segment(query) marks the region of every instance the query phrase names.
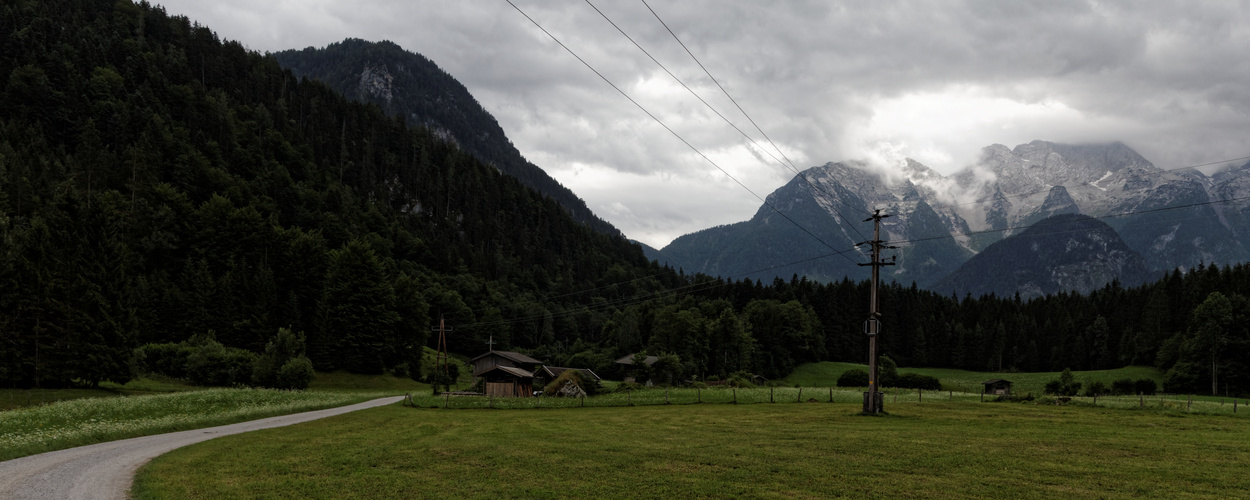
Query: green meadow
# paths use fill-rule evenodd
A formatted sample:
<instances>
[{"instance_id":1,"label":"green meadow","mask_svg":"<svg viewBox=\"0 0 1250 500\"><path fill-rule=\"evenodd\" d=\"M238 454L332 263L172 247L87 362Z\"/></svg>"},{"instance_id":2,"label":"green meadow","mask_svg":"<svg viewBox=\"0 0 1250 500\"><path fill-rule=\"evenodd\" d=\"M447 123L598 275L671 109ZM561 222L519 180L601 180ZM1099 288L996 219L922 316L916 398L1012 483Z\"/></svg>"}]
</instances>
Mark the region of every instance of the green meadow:
<instances>
[{"instance_id":1,"label":"green meadow","mask_svg":"<svg viewBox=\"0 0 1250 500\"><path fill-rule=\"evenodd\" d=\"M139 471L132 494L141 499L247 498L727 498L1226 498L1242 496L1250 487L1244 464L1250 463L1250 417L1196 414L1174 409L1117 409L1079 405L948 402L886 404L888 416L861 416L855 404L710 404L498 410L449 410L392 405L297 425L216 439L170 452Z\"/></svg>"}]
</instances>

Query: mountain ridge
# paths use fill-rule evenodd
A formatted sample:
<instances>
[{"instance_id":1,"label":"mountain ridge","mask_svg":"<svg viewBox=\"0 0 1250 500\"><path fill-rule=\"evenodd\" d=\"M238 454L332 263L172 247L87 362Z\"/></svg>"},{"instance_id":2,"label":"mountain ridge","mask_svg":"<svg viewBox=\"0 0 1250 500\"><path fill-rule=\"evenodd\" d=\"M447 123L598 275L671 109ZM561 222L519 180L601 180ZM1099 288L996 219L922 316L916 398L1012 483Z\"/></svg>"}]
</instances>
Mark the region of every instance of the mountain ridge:
<instances>
[{"instance_id":1,"label":"mountain ridge","mask_svg":"<svg viewBox=\"0 0 1250 500\"><path fill-rule=\"evenodd\" d=\"M431 60L418 53L406 50L391 41L370 42L354 37L319 48L291 49L270 54L284 67L297 76L320 80L351 99L377 105L389 116L401 116L409 126L426 126L438 137L458 145L483 162L519 180L525 185L557 201L577 220L602 233L621 236L619 230L593 213L583 200L540 168L524 158L508 138L495 118L480 105L465 86Z\"/></svg>"}]
</instances>

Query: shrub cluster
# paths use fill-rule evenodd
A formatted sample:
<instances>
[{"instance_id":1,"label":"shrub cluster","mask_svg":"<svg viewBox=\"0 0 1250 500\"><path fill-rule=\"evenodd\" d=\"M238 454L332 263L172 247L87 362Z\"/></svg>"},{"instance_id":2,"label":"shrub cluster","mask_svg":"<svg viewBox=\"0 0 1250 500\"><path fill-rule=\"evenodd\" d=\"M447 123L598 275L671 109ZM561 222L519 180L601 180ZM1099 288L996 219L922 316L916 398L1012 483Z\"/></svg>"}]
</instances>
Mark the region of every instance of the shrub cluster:
<instances>
[{"instance_id":1,"label":"shrub cluster","mask_svg":"<svg viewBox=\"0 0 1250 500\"><path fill-rule=\"evenodd\" d=\"M851 369L842 373L837 380L837 387L866 387L869 383L869 375L866 370L858 369Z\"/></svg>"},{"instance_id":2,"label":"shrub cluster","mask_svg":"<svg viewBox=\"0 0 1250 500\"><path fill-rule=\"evenodd\" d=\"M900 388L931 390L941 390L941 385L940 380L935 377L927 375L912 373L907 373L898 376L895 380L893 386Z\"/></svg>"},{"instance_id":3,"label":"shrub cluster","mask_svg":"<svg viewBox=\"0 0 1250 500\"><path fill-rule=\"evenodd\" d=\"M212 331L179 343L146 344L136 349L137 366L141 373L161 375L166 377L185 380L196 386L222 386L226 387L248 385L281 389L306 389L315 375L311 362L304 354L305 344L304 336L281 327L274 339L268 343L264 352L259 355L244 349L226 347L216 340Z\"/></svg>"}]
</instances>

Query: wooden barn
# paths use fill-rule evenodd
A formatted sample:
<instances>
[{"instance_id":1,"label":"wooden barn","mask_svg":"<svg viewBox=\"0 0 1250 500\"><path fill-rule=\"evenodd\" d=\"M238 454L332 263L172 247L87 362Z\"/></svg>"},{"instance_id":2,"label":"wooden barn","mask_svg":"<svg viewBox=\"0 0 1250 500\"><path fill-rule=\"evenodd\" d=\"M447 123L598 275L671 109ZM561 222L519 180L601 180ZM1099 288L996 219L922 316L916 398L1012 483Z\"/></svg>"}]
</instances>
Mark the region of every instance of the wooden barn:
<instances>
[{"instance_id":1,"label":"wooden barn","mask_svg":"<svg viewBox=\"0 0 1250 500\"><path fill-rule=\"evenodd\" d=\"M999 379L995 379L983 382L983 394L996 395L1010 395L1012 382L1007 380Z\"/></svg>"},{"instance_id":2,"label":"wooden barn","mask_svg":"<svg viewBox=\"0 0 1250 500\"><path fill-rule=\"evenodd\" d=\"M530 397L533 393L534 377L533 368L541 362L523 354L509 351L497 351L493 350L469 360L473 367L473 376L485 379L484 390L487 395L503 397Z\"/></svg>"}]
</instances>

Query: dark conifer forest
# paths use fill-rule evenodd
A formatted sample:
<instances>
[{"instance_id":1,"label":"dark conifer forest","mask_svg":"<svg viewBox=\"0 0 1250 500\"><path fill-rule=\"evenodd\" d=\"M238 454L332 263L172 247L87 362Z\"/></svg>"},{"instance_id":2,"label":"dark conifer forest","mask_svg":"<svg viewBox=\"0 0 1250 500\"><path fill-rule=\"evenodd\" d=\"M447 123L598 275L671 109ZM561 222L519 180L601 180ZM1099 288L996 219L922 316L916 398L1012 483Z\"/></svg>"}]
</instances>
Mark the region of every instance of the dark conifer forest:
<instances>
[{"instance_id":1,"label":"dark conifer forest","mask_svg":"<svg viewBox=\"0 0 1250 500\"><path fill-rule=\"evenodd\" d=\"M586 367L620 376L612 360L641 351L662 356L671 381L747 372L780 379L802 362L866 360L867 274L824 285L797 276L768 283L685 274L647 261L637 244L574 221L562 206L423 129L372 105L352 102L319 82L294 77L271 57L218 38L212 30L148 4L120 0L46 1L12 0L0 9L0 384L18 387L51 387L128 381L145 367L141 346L189 342L257 356L285 330L306 338L306 353L315 369L419 375L420 352L441 315L454 329L448 338L451 351L474 356L488 347L522 351L554 365ZM1215 267L1196 263L1155 283L1128 289L1113 284L1088 295L1062 294L1026 301L1013 297L949 297L897 283L883 286L881 351L901 365L1001 371L1090 370L1137 364L1168 370L1164 390L1247 394L1250 385L1250 266Z\"/></svg>"}]
</instances>

